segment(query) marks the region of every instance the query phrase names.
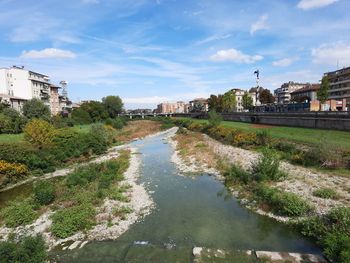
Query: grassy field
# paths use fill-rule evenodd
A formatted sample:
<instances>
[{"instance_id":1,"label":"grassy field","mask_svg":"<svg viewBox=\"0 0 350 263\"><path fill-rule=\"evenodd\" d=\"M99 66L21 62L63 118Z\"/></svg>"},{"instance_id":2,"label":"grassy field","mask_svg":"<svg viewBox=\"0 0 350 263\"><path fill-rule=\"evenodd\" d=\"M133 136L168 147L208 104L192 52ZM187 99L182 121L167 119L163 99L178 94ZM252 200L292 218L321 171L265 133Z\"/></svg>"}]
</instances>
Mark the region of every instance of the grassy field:
<instances>
[{"instance_id":1,"label":"grassy field","mask_svg":"<svg viewBox=\"0 0 350 263\"><path fill-rule=\"evenodd\" d=\"M0 143L13 143L21 141L25 138L24 137L23 133L19 134L0 134ZM90 125L76 125L76 126L69 128L77 132L86 133L89 131Z\"/></svg>"},{"instance_id":2,"label":"grassy field","mask_svg":"<svg viewBox=\"0 0 350 263\"><path fill-rule=\"evenodd\" d=\"M280 126L256 125L253 124L240 122L227 121L223 121L221 125L242 130L254 132L264 129L268 131L269 135L275 138L285 139L291 141L308 144L317 144L321 142L325 142L329 144L343 149L350 150L350 132L345 131L327 130L304 128ZM207 123L207 120L203 120L191 119L197 122L203 123Z\"/></svg>"}]
</instances>

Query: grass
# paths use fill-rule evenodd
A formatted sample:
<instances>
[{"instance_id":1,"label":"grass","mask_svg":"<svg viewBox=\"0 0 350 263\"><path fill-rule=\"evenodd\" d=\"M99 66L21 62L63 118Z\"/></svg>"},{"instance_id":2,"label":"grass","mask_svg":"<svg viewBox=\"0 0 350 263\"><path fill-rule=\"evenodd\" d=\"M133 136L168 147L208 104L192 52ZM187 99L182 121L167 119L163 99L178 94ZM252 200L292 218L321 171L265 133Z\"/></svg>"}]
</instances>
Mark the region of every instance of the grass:
<instances>
[{"instance_id":1,"label":"grass","mask_svg":"<svg viewBox=\"0 0 350 263\"><path fill-rule=\"evenodd\" d=\"M22 133L20 134L0 134L0 143L14 143L18 142L23 141L24 137L24 134ZM76 126L69 128L77 132L83 133L87 133L89 130L91 125L74 125Z\"/></svg>"},{"instance_id":2,"label":"grass","mask_svg":"<svg viewBox=\"0 0 350 263\"><path fill-rule=\"evenodd\" d=\"M250 123L237 122L231 121L223 121L220 125L227 127L239 129L245 131L255 132L259 131L263 129L267 131L271 137L275 138L284 139L295 142L309 144L318 144L322 140L326 141L330 144L334 145L341 148L345 150L350 150L350 132L344 131L328 130L305 128L294 127L278 126L270 126L264 125L263 128L254 125ZM208 121L206 120L190 119L193 121L200 123L208 123Z\"/></svg>"}]
</instances>

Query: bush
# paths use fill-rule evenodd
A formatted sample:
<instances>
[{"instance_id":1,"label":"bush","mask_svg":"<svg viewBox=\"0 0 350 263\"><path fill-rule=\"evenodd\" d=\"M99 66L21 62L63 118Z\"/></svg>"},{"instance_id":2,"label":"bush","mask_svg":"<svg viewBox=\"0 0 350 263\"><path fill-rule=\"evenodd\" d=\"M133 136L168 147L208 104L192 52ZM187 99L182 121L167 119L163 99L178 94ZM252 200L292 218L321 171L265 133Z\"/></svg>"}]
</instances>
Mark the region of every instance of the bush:
<instances>
[{"instance_id":1,"label":"bush","mask_svg":"<svg viewBox=\"0 0 350 263\"><path fill-rule=\"evenodd\" d=\"M262 155L258 160L253 166L253 174L256 181L275 181L280 180L283 176L284 178L285 174L279 170L279 165L280 163L279 158L276 152L271 149L267 148L265 148L262 153Z\"/></svg>"},{"instance_id":2,"label":"bush","mask_svg":"<svg viewBox=\"0 0 350 263\"><path fill-rule=\"evenodd\" d=\"M270 136L267 131L268 130L262 130L256 133L257 143L259 145L265 146L268 145L271 140Z\"/></svg>"},{"instance_id":3,"label":"bush","mask_svg":"<svg viewBox=\"0 0 350 263\"><path fill-rule=\"evenodd\" d=\"M238 181L245 183L251 182L253 178L251 174L240 167L235 165L232 165L229 170L225 172L224 176L225 178L225 182L228 183L232 182L237 180Z\"/></svg>"},{"instance_id":4,"label":"bush","mask_svg":"<svg viewBox=\"0 0 350 263\"><path fill-rule=\"evenodd\" d=\"M22 225L26 225L31 223L36 219L37 215L32 204L31 204L29 200L26 200L21 202L15 201L13 202L2 210L1 215L7 227L16 227Z\"/></svg>"},{"instance_id":5,"label":"bush","mask_svg":"<svg viewBox=\"0 0 350 263\"><path fill-rule=\"evenodd\" d=\"M53 202L55 198L55 189L54 184L51 183L45 180L37 183L35 185L33 189L34 197L35 201L39 203L41 205L47 205Z\"/></svg>"},{"instance_id":6,"label":"bush","mask_svg":"<svg viewBox=\"0 0 350 263\"><path fill-rule=\"evenodd\" d=\"M314 191L313 190L313 194L314 196L326 199L336 199L338 198L338 194L337 193L334 189L328 188L321 188Z\"/></svg>"},{"instance_id":7,"label":"bush","mask_svg":"<svg viewBox=\"0 0 350 263\"><path fill-rule=\"evenodd\" d=\"M307 236L315 238L324 248L324 252L327 257L335 262L345 263L349 262L350 256L350 207L339 207L333 209L327 214L323 216L309 218L302 221L297 225L300 227L302 233Z\"/></svg>"},{"instance_id":8,"label":"bush","mask_svg":"<svg viewBox=\"0 0 350 263\"><path fill-rule=\"evenodd\" d=\"M10 183L14 183L28 175L28 170L26 166L26 165L21 164L17 163L10 163L3 160L0 160L0 188Z\"/></svg>"},{"instance_id":9,"label":"bush","mask_svg":"<svg viewBox=\"0 0 350 263\"><path fill-rule=\"evenodd\" d=\"M213 110L211 110L208 114L208 120L209 124L211 127L215 127L219 126L223 119L222 116L218 114L215 110L214 108Z\"/></svg>"},{"instance_id":10,"label":"bush","mask_svg":"<svg viewBox=\"0 0 350 263\"><path fill-rule=\"evenodd\" d=\"M47 255L46 251L45 244L43 237L39 235L33 237L31 236L22 237L20 240L16 242L11 240L9 241L4 241L0 242L0 263L13 263L17 262L26 263L41 263L46 262Z\"/></svg>"},{"instance_id":11,"label":"bush","mask_svg":"<svg viewBox=\"0 0 350 263\"><path fill-rule=\"evenodd\" d=\"M95 222L95 216L96 212L94 207L90 204L82 204L77 206L66 208L58 211L52 215L52 223L51 230L54 235L59 238L66 238L76 233L76 232L91 229Z\"/></svg>"},{"instance_id":12,"label":"bush","mask_svg":"<svg viewBox=\"0 0 350 263\"><path fill-rule=\"evenodd\" d=\"M34 119L27 123L27 124L24 129L24 136L27 141L36 146L43 147L41 146L46 146L52 143L55 134L55 130L53 126L49 123L46 121L38 119Z\"/></svg>"},{"instance_id":13,"label":"bush","mask_svg":"<svg viewBox=\"0 0 350 263\"><path fill-rule=\"evenodd\" d=\"M302 199L298 196L296 194L287 192L283 192L277 189L269 187L263 184L259 184L254 190L255 196L256 194L257 199L269 205L272 210L277 214L283 216L288 216L292 217L299 216L303 216L307 214L312 211L312 207L309 203Z\"/></svg>"},{"instance_id":14,"label":"bush","mask_svg":"<svg viewBox=\"0 0 350 263\"><path fill-rule=\"evenodd\" d=\"M22 129L26 121L26 119L22 116L16 110L9 108L5 108L1 110L0 111L0 134L2 133L15 134L22 132Z\"/></svg>"},{"instance_id":15,"label":"bush","mask_svg":"<svg viewBox=\"0 0 350 263\"><path fill-rule=\"evenodd\" d=\"M119 117L118 118L112 119L110 118L106 120L105 124L114 127L112 128L119 130L117 129L122 129L125 125L126 123L124 119Z\"/></svg>"}]
</instances>

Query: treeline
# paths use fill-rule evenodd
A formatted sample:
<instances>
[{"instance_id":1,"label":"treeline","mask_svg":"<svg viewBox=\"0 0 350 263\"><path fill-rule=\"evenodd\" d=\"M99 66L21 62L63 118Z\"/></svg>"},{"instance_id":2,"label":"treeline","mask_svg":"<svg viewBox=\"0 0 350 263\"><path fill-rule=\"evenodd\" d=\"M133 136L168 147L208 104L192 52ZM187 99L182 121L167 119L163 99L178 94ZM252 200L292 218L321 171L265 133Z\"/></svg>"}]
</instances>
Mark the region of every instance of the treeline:
<instances>
[{"instance_id":1,"label":"treeline","mask_svg":"<svg viewBox=\"0 0 350 263\"><path fill-rule=\"evenodd\" d=\"M102 102L94 101L83 103L80 108L74 109L69 117L63 117L59 115L55 116L51 116L50 108L40 100L35 98L26 102L25 103L21 113L2 104L0 104L0 134L15 134L22 133L25 126L31 119L42 119L52 124L57 128L70 127L76 124L87 124L108 121L110 125L120 127L120 123L114 123L114 120L123 109L123 103L119 96L108 96L102 99Z\"/></svg>"},{"instance_id":2,"label":"treeline","mask_svg":"<svg viewBox=\"0 0 350 263\"><path fill-rule=\"evenodd\" d=\"M236 93L234 89L228 91L222 95L223 94L214 95L210 95L208 102L209 110L214 110L221 113L224 112L232 112L237 110L237 102L238 104ZM257 98L261 104L267 104L275 102L275 97L271 94L270 90L261 87L257 89ZM248 110L254 106L254 101L248 91L246 91L242 97L242 101L239 102L244 109Z\"/></svg>"}]
</instances>

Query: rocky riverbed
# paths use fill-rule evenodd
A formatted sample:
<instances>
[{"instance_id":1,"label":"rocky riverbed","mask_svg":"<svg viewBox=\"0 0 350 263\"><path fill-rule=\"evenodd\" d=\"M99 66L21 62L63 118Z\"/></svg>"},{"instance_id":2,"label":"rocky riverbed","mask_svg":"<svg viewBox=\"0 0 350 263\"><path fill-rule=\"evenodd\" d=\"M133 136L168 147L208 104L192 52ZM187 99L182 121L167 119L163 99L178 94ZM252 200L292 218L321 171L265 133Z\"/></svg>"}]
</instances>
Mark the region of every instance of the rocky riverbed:
<instances>
[{"instance_id":1,"label":"rocky riverbed","mask_svg":"<svg viewBox=\"0 0 350 263\"><path fill-rule=\"evenodd\" d=\"M296 194L311 202L315 206L316 214L324 214L334 207L350 205L350 181L347 177L342 177L295 165L282 161L280 167L283 171L287 173L288 177L283 181L274 183L274 187L278 188L284 191L291 192ZM211 154L213 158L220 159L225 163L238 165L247 170L251 170L253 164L258 160L260 153L232 146L226 145L203 134L201 138L201 143L205 144L207 152ZM194 173L202 172L214 174L219 174L216 169L208 168L206 163L202 161L194 155L186 156L185 160L179 153L178 143L172 134L168 140L174 149L172 160L183 173ZM333 188L340 196L336 199L326 199L314 196L312 192L321 188ZM261 210L257 210L257 212L274 218L281 221L286 221L288 218L274 216L272 213L267 213ZM189 136L194 133L188 131Z\"/></svg>"}]
</instances>

